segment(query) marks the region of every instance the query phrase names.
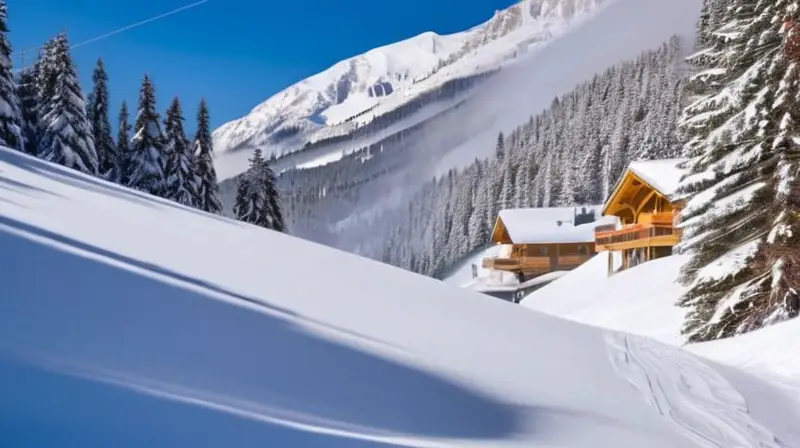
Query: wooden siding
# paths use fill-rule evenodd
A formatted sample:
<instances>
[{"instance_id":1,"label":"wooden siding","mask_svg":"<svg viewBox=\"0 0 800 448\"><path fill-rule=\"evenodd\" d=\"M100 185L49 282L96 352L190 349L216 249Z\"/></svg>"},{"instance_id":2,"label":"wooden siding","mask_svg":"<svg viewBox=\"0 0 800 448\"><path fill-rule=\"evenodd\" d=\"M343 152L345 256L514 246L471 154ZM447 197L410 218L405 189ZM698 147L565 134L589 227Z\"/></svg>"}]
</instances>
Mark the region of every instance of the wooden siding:
<instances>
[{"instance_id":1,"label":"wooden siding","mask_svg":"<svg viewBox=\"0 0 800 448\"><path fill-rule=\"evenodd\" d=\"M556 270L572 270L590 259L596 253L594 243L552 243L550 244L534 244L512 245L510 254L503 257L495 257L485 258L482 263L484 268L521 274L527 277L533 277Z\"/></svg>"}]
</instances>

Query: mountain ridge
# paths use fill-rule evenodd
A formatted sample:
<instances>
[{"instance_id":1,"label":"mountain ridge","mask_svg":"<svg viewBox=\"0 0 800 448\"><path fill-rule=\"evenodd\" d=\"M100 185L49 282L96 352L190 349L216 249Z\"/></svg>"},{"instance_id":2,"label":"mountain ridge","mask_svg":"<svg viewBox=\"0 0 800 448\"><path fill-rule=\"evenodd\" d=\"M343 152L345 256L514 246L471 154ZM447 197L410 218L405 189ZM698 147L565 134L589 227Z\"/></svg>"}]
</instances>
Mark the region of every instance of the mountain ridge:
<instances>
[{"instance_id":1,"label":"mountain ridge","mask_svg":"<svg viewBox=\"0 0 800 448\"><path fill-rule=\"evenodd\" d=\"M401 41L382 46L343 60L325 70L300 81L277 93L255 107L245 116L224 124L214 131L214 141L217 154L221 156L246 148L260 148L267 153L280 154L298 149L309 143L337 135L345 135L377 118L452 80L494 70L525 53L537 45L547 42L582 18L616 0L523 0L507 9L496 11L490 19L463 32L441 35L429 31ZM224 169L221 178L227 178L245 169L244 160L239 160L233 169Z\"/></svg>"}]
</instances>

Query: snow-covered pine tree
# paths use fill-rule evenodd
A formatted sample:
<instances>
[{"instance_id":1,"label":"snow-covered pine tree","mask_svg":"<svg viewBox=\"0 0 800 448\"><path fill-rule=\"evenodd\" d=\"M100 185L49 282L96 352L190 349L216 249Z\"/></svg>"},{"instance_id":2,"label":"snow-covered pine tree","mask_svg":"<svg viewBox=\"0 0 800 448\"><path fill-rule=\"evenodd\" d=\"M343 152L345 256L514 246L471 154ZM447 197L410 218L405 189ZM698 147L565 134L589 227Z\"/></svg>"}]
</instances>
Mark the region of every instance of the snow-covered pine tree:
<instances>
[{"instance_id":1,"label":"snow-covered pine tree","mask_svg":"<svg viewBox=\"0 0 800 448\"><path fill-rule=\"evenodd\" d=\"M25 142L24 149L26 153L34 155L38 153L39 134L38 119L38 107L35 71L31 68L25 68L20 71L17 82L17 90L21 112L21 117L22 135Z\"/></svg>"},{"instance_id":2,"label":"snow-covered pine tree","mask_svg":"<svg viewBox=\"0 0 800 448\"><path fill-rule=\"evenodd\" d=\"M256 149L253 156L250 160L250 168L240 179L233 211L235 216L238 220L273 230L284 231L285 227L277 196L274 173L263 157L260 149Z\"/></svg>"},{"instance_id":3,"label":"snow-covered pine tree","mask_svg":"<svg viewBox=\"0 0 800 448\"><path fill-rule=\"evenodd\" d=\"M797 128L793 118L800 110L798 95L798 58L792 58L786 50L793 39L800 39L797 4L786 0L734 1L721 16L718 29L704 29L711 21L702 22L698 34L706 45L689 60L702 69L686 86L695 100L684 111L680 127L686 141L685 152L691 158L686 167L691 171L680 187L688 201L682 213L684 237L679 249L691 253L693 259L684 267L682 279L690 288L680 304L691 308L683 331L691 342L727 337L752 330L797 315L800 308L800 154ZM705 3L705 17L717 1Z\"/></svg>"},{"instance_id":4,"label":"snow-covered pine tree","mask_svg":"<svg viewBox=\"0 0 800 448\"><path fill-rule=\"evenodd\" d=\"M7 37L8 29L6 21L7 17L7 9L6 0L0 0L0 102L4 106L0 108L0 145L15 149L24 150L24 142L22 128L22 120L19 101L12 71L11 46Z\"/></svg>"},{"instance_id":5,"label":"snow-covered pine tree","mask_svg":"<svg viewBox=\"0 0 800 448\"><path fill-rule=\"evenodd\" d=\"M469 230L469 245L470 249L475 249L483 246L489 244L490 230L488 224L489 220L488 213L489 206L488 187L488 183L484 181L484 164L479 161L476 164L478 168L473 175L474 191L475 194L472 214L470 215L468 224Z\"/></svg>"},{"instance_id":6,"label":"snow-covered pine tree","mask_svg":"<svg viewBox=\"0 0 800 448\"><path fill-rule=\"evenodd\" d=\"M205 100L201 100L197 115L197 129L194 141L194 154L196 158L196 167L199 180L196 207L209 213L222 214L222 204L220 199L216 173L213 163L212 156L213 151L208 108Z\"/></svg>"},{"instance_id":7,"label":"snow-covered pine tree","mask_svg":"<svg viewBox=\"0 0 800 448\"><path fill-rule=\"evenodd\" d=\"M116 181L123 185L128 185L128 179L131 153L130 152L130 135L131 127L129 123L129 114L126 100L121 105L118 120L116 150L119 162L119 175Z\"/></svg>"},{"instance_id":8,"label":"snow-covered pine tree","mask_svg":"<svg viewBox=\"0 0 800 448\"><path fill-rule=\"evenodd\" d=\"M497 200L498 206L498 210L510 209L514 207L515 177L515 168L513 162L515 158L513 154L507 154L501 163L502 165L499 194Z\"/></svg>"},{"instance_id":9,"label":"snow-covered pine tree","mask_svg":"<svg viewBox=\"0 0 800 448\"><path fill-rule=\"evenodd\" d=\"M36 101L38 108L37 112L40 119L43 115L43 110L47 102L55 96L55 87L57 78L57 74L54 57L55 53L55 48L57 44L58 36L47 41L40 49L38 57L33 67L35 75ZM43 130L44 129L40 129L40 134Z\"/></svg>"},{"instance_id":10,"label":"snow-covered pine tree","mask_svg":"<svg viewBox=\"0 0 800 448\"><path fill-rule=\"evenodd\" d=\"M264 164L263 171L264 187L266 192L266 196L269 202L269 211L271 214L269 218L271 224L270 228L279 232L287 232L287 229L282 209L281 196L278 186L277 177L270 164L275 161L275 155L273 154L269 162Z\"/></svg>"},{"instance_id":11,"label":"snow-covered pine tree","mask_svg":"<svg viewBox=\"0 0 800 448\"><path fill-rule=\"evenodd\" d=\"M98 160L91 131L91 127L86 114L85 105L77 75L70 53L70 49L66 35L62 33L57 36L49 50L49 60L52 64L54 81L53 86L53 96L44 98L40 110L40 126L42 130L39 152L41 158L82 172L94 175L98 174Z\"/></svg>"},{"instance_id":12,"label":"snow-covered pine tree","mask_svg":"<svg viewBox=\"0 0 800 448\"><path fill-rule=\"evenodd\" d=\"M473 188L472 179L468 172L466 176L461 177L457 190L454 194L455 199L453 210L452 223L449 234L446 248L448 257L447 264L450 265L469 252L469 219L473 209L472 197L473 193Z\"/></svg>"},{"instance_id":13,"label":"snow-covered pine tree","mask_svg":"<svg viewBox=\"0 0 800 448\"><path fill-rule=\"evenodd\" d=\"M495 159L502 160L506 153L505 146L505 138L502 131L498 135L497 142L495 148Z\"/></svg>"},{"instance_id":14,"label":"snow-covered pine tree","mask_svg":"<svg viewBox=\"0 0 800 448\"><path fill-rule=\"evenodd\" d=\"M92 76L93 84L93 89L91 93L90 109L88 113L90 118L95 146L98 156L100 175L112 181L119 182L120 177L120 155L113 140L109 114L109 101L108 78L102 60L98 59Z\"/></svg>"},{"instance_id":15,"label":"snow-covered pine tree","mask_svg":"<svg viewBox=\"0 0 800 448\"><path fill-rule=\"evenodd\" d=\"M169 156L166 173L166 188L165 197L184 205L195 206L197 202L199 179L196 168L195 159L190 143L186 137L183 124L184 118L179 99L175 97L171 103L166 113L164 124L166 141L165 146L166 152Z\"/></svg>"},{"instance_id":16,"label":"snow-covered pine tree","mask_svg":"<svg viewBox=\"0 0 800 448\"><path fill-rule=\"evenodd\" d=\"M134 126L135 133L130 142L131 147L127 174L128 186L158 196L163 196L165 192L164 159L164 138L162 133L156 106L155 89L148 75L145 75L141 88L138 105L138 110Z\"/></svg>"}]
</instances>

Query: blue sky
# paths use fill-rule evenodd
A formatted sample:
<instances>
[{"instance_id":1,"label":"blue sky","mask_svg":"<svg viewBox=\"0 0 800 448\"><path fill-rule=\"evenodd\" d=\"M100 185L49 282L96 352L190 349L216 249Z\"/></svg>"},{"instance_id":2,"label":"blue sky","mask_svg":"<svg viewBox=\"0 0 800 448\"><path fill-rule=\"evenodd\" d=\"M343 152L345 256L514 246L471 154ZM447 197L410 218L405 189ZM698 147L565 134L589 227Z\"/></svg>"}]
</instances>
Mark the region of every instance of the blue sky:
<instances>
[{"instance_id":1,"label":"blue sky","mask_svg":"<svg viewBox=\"0 0 800 448\"><path fill-rule=\"evenodd\" d=\"M96 58L103 57L110 79L114 117L122 99L134 106L143 73L148 72L156 84L159 106L163 110L174 95L183 101L188 127L192 128L196 105L202 96L208 99L214 127L241 116L272 94L349 56L429 30L443 34L460 31L490 18L494 11L509 6L514 0L408 0L393 2L310 0L299 1L253 0L210 0L206 3L172 16L76 49L73 53L86 93ZM74 44L191 3L197 0L8 0L10 37L15 53L14 65L20 65L19 50L33 50L49 37L64 29Z\"/></svg>"}]
</instances>

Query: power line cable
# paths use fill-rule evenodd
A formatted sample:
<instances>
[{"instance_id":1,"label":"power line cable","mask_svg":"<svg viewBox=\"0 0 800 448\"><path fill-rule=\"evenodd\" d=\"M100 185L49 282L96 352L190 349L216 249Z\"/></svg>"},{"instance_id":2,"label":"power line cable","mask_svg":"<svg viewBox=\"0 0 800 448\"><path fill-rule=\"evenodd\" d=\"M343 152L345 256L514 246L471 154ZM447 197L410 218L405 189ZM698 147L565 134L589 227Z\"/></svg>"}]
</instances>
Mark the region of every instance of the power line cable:
<instances>
[{"instance_id":1,"label":"power line cable","mask_svg":"<svg viewBox=\"0 0 800 448\"><path fill-rule=\"evenodd\" d=\"M104 39L141 26L182 12L188 10L206 3L211 0L200 0L195 2L175 9L129 25L123 27L115 30L89 39L75 44L70 47L72 49L78 48ZM38 47L13 53L11 57L19 55L22 59L27 54L35 52L44 47L40 46ZM24 60L21 68L24 68Z\"/></svg>"}]
</instances>

